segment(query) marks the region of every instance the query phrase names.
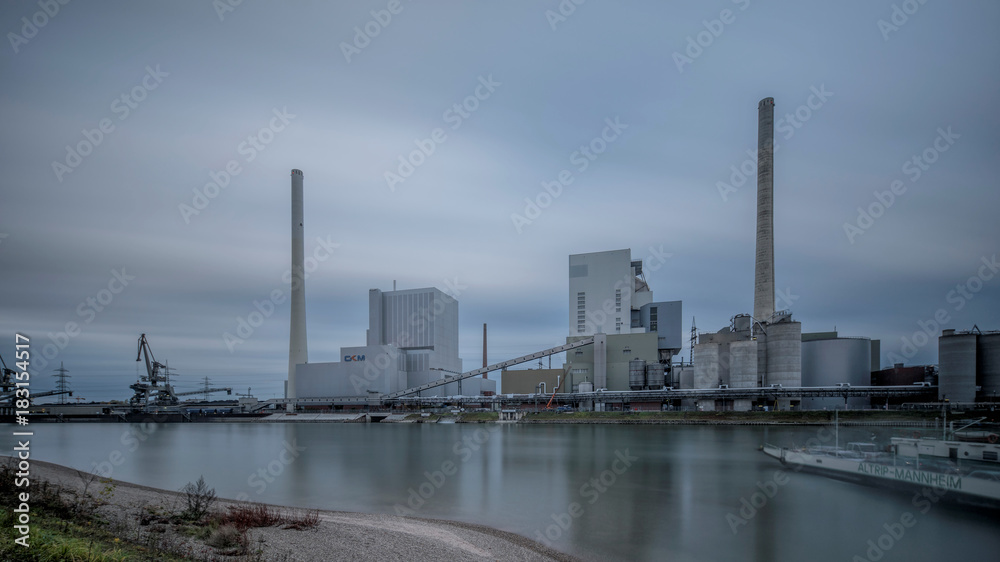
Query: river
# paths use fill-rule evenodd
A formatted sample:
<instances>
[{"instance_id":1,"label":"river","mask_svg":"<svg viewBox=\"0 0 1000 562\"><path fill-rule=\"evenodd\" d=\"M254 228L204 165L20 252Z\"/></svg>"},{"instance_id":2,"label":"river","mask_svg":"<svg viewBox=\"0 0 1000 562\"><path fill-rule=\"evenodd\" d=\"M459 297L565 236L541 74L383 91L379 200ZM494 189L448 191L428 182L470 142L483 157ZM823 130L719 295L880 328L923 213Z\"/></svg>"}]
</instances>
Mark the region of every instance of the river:
<instances>
[{"instance_id":1,"label":"river","mask_svg":"<svg viewBox=\"0 0 1000 562\"><path fill-rule=\"evenodd\" d=\"M109 475L116 479L175 491L202 475L221 497L331 510L402 514L483 524L530 537L588 560L775 561L830 560L993 560L1000 549L1000 515L923 500L911 494L887 491L786 470L757 450L764 441L786 446L830 434L811 427L433 424L311 424L223 423L185 424L66 424L34 424L31 457ZM839 441L887 439L892 430L841 427ZM14 444L8 432L6 450L9 455Z\"/></svg>"}]
</instances>

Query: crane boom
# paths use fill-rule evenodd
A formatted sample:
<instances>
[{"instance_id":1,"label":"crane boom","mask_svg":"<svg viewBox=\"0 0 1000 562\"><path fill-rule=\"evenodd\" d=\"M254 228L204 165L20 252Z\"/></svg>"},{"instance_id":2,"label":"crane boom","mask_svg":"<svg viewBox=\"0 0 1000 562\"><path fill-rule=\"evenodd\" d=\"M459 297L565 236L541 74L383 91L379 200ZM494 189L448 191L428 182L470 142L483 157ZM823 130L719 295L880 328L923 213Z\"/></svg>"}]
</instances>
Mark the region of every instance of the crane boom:
<instances>
[{"instance_id":1,"label":"crane boom","mask_svg":"<svg viewBox=\"0 0 1000 562\"><path fill-rule=\"evenodd\" d=\"M176 392L172 394L177 397L182 396L220 392L224 391L228 394L232 393L232 387L212 387L195 391Z\"/></svg>"},{"instance_id":2,"label":"crane boom","mask_svg":"<svg viewBox=\"0 0 1000 562\"><path fill-rule=\"evenodd\" d=\"M138 341L137 362L141 360L145 353L145 363L147 371L147 375L152 379L154 375L154 370L153 366L156 362L152 357L152 353L145 335L143 332Z\"/></svg>"}]
</instances>

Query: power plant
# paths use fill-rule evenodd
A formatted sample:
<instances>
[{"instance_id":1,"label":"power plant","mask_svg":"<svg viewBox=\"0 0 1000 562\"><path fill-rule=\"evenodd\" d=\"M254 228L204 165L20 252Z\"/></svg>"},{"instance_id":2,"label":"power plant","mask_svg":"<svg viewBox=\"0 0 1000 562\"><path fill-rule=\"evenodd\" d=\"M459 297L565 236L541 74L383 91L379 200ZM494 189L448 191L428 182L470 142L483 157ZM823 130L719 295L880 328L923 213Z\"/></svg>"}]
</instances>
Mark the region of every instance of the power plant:
<instances>
[{"instance_id":1,"label":"power plant","mask_svg":"<svg viewBox=\"0 0 1000 562\"><path fill-rule=\"evenodd\" d=\"M342 346L337 361L308 362L304 249L304 173L291 169L291 284L288 367L284 398L258 401L247 393L238 406L247 415L282 404L289 414L304 409L359 409L395 405L421 407L447 404L526 408L552 393L543 403L600 411L681 409L714 410L866 408L884 400L885 407L913 399L968 404L999 401L1000 385L1000 332L945 330L939 341L940 373L932 366L905 367L902 363L880 371L880 342L869 338L840 336L836 331L804 333L789 311L778 309L775 294L774 98L766 97L758 103L757 191L753 314L734 313L729 324L716 332L698 333L692 320L690 361L676 360L684 341L681 300L656 301L645 277L643 260L634 260L630 248L568 255L567 332L565 342L536 352L488 365L487 324L483 323L482 368L464 372L459 352L459 304L456 298L434 287L393 290L369 289L368 329L355 346ZM229 386L177 393L171 385L167 366L155 360L144 333L139 339L137 361L146 360L145 373L132 385L131 412L183 411L179 396L232 391ZM14 394L10 370L4 364L0 413L11 411ZM566 354L562 366L552 369L552 355ZM538 369L509 369L536 360ZM489 372L501 372L498 394L498 381L487 378ZM550 357L548 370L542 368L543 357ZM64 389L49 394L72 394Z\"/></svg>"},{"instance_id":2,"label":"power plant","mask_svg":"<svg viewBox=\"0 0 1000 562\"><path fill-rule=\"evenodd\" d=\"M683 343L681 300L655 301L643 273L643 261L633 260L629 249L570 255L568 266L568 333L565 344L487 366L486 324L483 328L483 367L464 373L458 353L458 300L432 287L386 292L372 288L369 295L369 325L363 346L342 347L338 362L307 362L303 262L303 210L302 171L292 169L292 298L288 374L285 403L289 412L298 407L344 407L390 403L433 404L448 398L475 403L498 402L496 382L485 378L488 372L501 371L501 395L517 402L516 396L546 394L595 411L607 408L728 410L868 407L874 398L895 399L929 394L928 381L891 391L866 390L879 366L879 342L865 337L843 337L834 332L804 333L789 311L777 309L775 297L774 234L774 97L765 97L758 104L757 196L753 314L734 314L729 325L713 333L693 333L691 362L674 361ZM563 368L515 370L508 367L565 352ZM942 354L942 376L947 361L966 367L968 352ZM963 399L976 398L963 384L961 392L951 391ZM968 344L943 342L949 350ZM959 377L979 380L966 373Z\"/></svg>"}]
</instances>

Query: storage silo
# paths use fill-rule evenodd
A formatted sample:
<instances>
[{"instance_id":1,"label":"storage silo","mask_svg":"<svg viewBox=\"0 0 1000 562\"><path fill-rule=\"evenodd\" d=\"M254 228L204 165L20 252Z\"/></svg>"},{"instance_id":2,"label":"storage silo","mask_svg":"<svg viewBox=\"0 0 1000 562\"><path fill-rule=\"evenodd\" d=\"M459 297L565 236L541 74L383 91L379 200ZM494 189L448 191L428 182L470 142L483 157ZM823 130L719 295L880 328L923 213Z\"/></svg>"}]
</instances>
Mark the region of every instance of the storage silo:
<instances>
[{"instance_id":1,"label":"storage silo","mask_svg":"<svg viewBox=\"0 0 1000 562\"><path fill-rule=\"evenodd\" d=\"M719 366L720 344L716 343L704 343L695 345L693 352L694 374L691 387L684 388L704 389L715 388L719 385Z\"/></svg>"},{"instance_id":2,"label":"storage silo","mask_svg":"<svg viewBox=\"0 0 1000 562\"><path fill-rule=\"evenodd\" d=\"M650 389L660 389L665 386L669 386L665 380L664 375L664 365L659 362L646 364L646 387Z\"/></svg>"},{"instance_id":3,"label":"storage silo","mask_svg":"<svg viewBox=\"0 0 1000 562\"><path fill-rule=\"evenodd\" d=\"M981 388L978 400L986 402L997 402L1000 398L1000 332L990 332L978 336L978 353L977 362L978 372L977 383Z\"/></svg>"},{"instance_id":4,"label":"storage silo","mask_svg":"<svg viewBox=\"0 0 1000 562\"><path fill-rule=\"evenodd\" d=\"M951 402L970 403L975 401L976 393L977 345L978 334L970 333L957 333L952 330L946 330L939 339L939 377L938 394L939 400L947 400Z\"/></svg>"},{"instance_id":5,"label":"storage silo","mask_svg":"<svg viewBox=\"0 0 1000 562\"><path fill-rule=\"evenodd\" d=\"M729 371L730 375L729 384L730 388L753 388L757 386L758 378L758 342L754 340L740 341L730 343L730 366ZM733 410L738 411L749 411L752 406L752 399L738 399L733 401Z\"/></svg>"},{"instance_id":6,"label":"storage silo","mask_svg":"<svg viewBox=\"0 0 1000 562\"><path fill-rule=\"evenodd\" d=\"M801 372L801 323L789 321L767 325L766 358L766 385L773 385L779 384L785 387L802 387ZM780 409L788 409L791 404L791 399L778 399L778 405Z\"/></svg>"},{"instance_id":7,"label":"storage silo","mask_svg":"<svg viewBox=\"0 0 1000 562\"><path fill-rule=\"evenodd\" d=\"M629 385L631 390L642 390L645 385L646 368L646 364L645 360L639 359L634 359L629 362Z\"/></svg>"},{"instance_id":8,"label":"storage silo","mask_svg":"<svg viewBox=\"0 0 1000 562\"><path fill-rule=\"evenodd\" d=\"M871 340L867 338L837 338L809 340L801 344L801 382L804 387L827 386L832 387L844 382L853 386L869 386L871 382ZM852 397L845 400L841 397L826 397L822 398L802 398L803 409L818 409L853 408L866 408L871 405L871 399L866 397Z\"/></svg>"}]
</instances>

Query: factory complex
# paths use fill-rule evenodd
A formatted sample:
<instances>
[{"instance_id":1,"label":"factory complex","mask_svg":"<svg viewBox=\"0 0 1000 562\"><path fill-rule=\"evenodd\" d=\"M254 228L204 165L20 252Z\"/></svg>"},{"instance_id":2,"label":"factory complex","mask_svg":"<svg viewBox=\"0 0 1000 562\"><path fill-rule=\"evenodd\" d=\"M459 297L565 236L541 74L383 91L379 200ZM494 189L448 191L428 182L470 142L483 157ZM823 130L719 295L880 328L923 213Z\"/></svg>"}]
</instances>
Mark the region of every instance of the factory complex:
<instances>
[{"instance_id":1,"label":"factory complex","mask_svg":"<svg viewBox=\"0 0 1000 562\"><path fill-rule=\"evenodd\" d=\"M486 363L486 328L484 324L483 367L464 372L458 352L458 300L435 288L369 291L369 324L363 345L341 348L338 362L308 362L305 319L305 281L303 273L303 173L292 170L292 296L288 375L284 403L290 413L299 408L346 408L392 404L430 405L451 403L497 406L505 400L521 408L549 406L555 401L573 408L650 410L673 409L719 410L864 408L945 401L964 404L995 401L1000 387L1000 332L945 330L939 340L940 367L899 365L880 370L880 340L841 336L836 332L805 333L789 311L776 308L774 254L774 98L764 98L758 106L757 209L753 314L734 313L728 326L700 335L692 325L690 360L677 359L683 345L682 300L656 301L645 279L642 260L633 260L629 248L568 256L568 333L564 344L492 365ZM512 370L508 368L565 352L562 368ZM488 372L500 372L500 384L487 378Z\"/></svg>"}]
</instances>

